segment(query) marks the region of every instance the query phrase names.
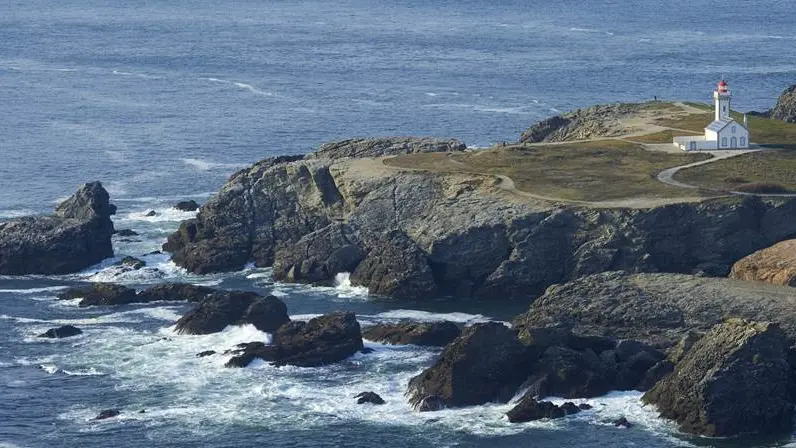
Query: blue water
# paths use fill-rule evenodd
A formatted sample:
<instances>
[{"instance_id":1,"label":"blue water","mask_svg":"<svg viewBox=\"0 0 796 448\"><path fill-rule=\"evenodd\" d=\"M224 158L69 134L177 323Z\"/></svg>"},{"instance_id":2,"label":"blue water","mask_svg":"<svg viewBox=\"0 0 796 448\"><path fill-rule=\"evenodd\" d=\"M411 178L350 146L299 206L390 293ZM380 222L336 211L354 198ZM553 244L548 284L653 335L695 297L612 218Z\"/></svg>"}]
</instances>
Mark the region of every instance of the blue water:
<instances>
[{"instance_id":1,"label":"blue water","mask_svg":"<svg viewBox=\"0 0 796 448\"><path fill-rule=\"evenodd\" d=\"M431 135L460 138L473 147L514 140L530 124L551 114L597 103L663 98L706 102L717 79L725 77L734 91L734 108L745 111L769 109L782 89L796 81L796 6L792 1L620 0L502 1L241 1L237 2L181 1L0 1L0 217L45 212L86 180L102 180L119 206L117 228L131 227L143 234L137 241L115 241L116 253L139 256L157 248L185 215L168 211L169 205L183 198L206 199L235 169L269 155L305 153L328 140L373 135ZM373 345L377 353L324 369L259 368L229 371L220 359L195 359L195 352L263 336L248 328L234 329L214 339L171 335L168 327L186 308L182 304L86 309L54 301L55 291L39 289L88 279L117 281L134 286L175 279L281 293L292 314L305 317L337 308L354 309L365 323L405 317L446 317L472 322L487 318L506 320L523 307L452 302L410 303L378 302L344 285L332 290L269 284L267 270L206 277L187 276L160 255L146 259L157 271L115 278L105 265L74 276L51 278L0 278L0 442L20 446L345 446L400 445L669 446L678 443L715 445L719 442L686 439L639 404L635 394L618 394L592 401L598 410L562 422L512 425L500 418L507 406L486 406L425 416L410 413L401 396L407 379L430 363L434 351ZM87 331L77 339L43 343L33 335L63 322L73 322ZM373 411L352 404L349 395L373 388L388 400L388 406ZM99 424L90 420L101 409L121 406L124 418ZM622 414L638 423L632 430L618 430L603 422ZM161 213L156 219L141 216L150 208Z\"/></svg>"}]
</instances>

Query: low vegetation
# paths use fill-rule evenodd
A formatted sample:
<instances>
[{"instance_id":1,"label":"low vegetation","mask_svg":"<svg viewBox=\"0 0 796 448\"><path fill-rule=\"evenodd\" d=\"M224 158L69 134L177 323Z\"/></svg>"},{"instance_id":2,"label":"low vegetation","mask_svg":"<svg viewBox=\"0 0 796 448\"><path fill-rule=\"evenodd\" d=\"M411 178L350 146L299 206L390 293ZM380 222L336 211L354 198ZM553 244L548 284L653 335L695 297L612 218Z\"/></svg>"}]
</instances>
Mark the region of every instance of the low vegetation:
<instances>
[{"instance_id":1,"label":"low vegetation","mask_svg":"<svg viewBox=\"0 0 796 448\"><path fill-rule=\"evenodd\" d=\"M779 193L796 191L796 150L781 149L783 150L768 150L746 154L683 170L677 173L674 178L679 181L708 188L727 191L738 191L758 193Z\"/></svg>"}]
</instances>

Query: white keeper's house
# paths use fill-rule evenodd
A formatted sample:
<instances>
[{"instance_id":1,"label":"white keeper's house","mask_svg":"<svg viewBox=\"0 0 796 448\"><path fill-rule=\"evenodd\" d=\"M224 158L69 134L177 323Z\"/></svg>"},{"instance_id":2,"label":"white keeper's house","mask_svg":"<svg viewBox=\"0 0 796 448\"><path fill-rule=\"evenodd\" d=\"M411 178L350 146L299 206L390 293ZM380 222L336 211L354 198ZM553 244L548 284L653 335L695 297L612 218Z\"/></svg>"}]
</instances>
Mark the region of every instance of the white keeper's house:
<instances>
[{"instance_id":1,"label":"white keeper's house","mask_svg":"<svg viewBox=\"0 0 796 448\"><path fill-rule=\"evenodd\" d=\"M704 136L686 136L674 137L674 145L685 151L746 149L750 146L747 115L744 115L744 124L736 122L730 115L730 105L732 95L728 88L726 81L721 80L713 94L715 110L714 121L706 127Z\"/></svg>"}]
</instances>

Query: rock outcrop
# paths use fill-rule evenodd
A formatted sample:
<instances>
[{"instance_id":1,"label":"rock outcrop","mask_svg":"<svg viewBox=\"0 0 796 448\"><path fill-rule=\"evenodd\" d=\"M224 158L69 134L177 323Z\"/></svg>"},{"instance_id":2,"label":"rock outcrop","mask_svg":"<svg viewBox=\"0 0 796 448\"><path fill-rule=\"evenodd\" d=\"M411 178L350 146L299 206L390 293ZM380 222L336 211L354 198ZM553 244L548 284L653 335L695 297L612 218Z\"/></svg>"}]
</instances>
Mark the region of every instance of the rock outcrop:
<instances>
[{"instance_id":1,"label":"rock outcrop","mask_svg":"<svg viewBox=\"0 0 796 448\"><path fill-rule=\"evenodd\" d=\"M165 301L177 301L200 302L212 294L220 292L220 291L209 287L184 283L164 283L155 285L138 292L137 297L137 301L142 302Z\"/></svg>"},{"instance_id":2,"label":"rock outcrop","mask_svg":"<svg viewBox=\"0 0 796 448\"><path fill-rule=\"evenodd\" d=\"M367 392L363 392L353 397L357 399L357 404L362 404L369 403L377 405L381 405L386 404L382 397L371 391Z\"/></svg>"},{"instance_id":3,"label":"rock outcrop","mask_svg":"<svg viewBox=\"0 0 796 448\"><path fill-rule=\"evenodd\" d=\"M778 100L775 106L770 113L771 118L785 121L791 123L796 123L796 83L783 91Z\"/></svg>"},{"instance_id":4,"label":"rock outcrop","mask_svg":"<svg viewBox=\"0 0 796 448\"><path fill-rule=\"evenodd\" d=\"M91 284L70 288L58 294L57 297L62 300L67 300L82 299L79 303L79 307L118 305L128 304L137 302L135 289L112 283L91 283Z\"/></svg>"},{"instance_id":5,"label":"rock outcrop","mask_svg":"<svg viewBox=\"0 0 796 448\"><path fill-rule=\"evenodd\" d=\"M796 337L796 290L788 287L730 279L700 277L677 274L633 274L622 272L609 272L580 278L566 284L551 286L543 296L534 301L528 312L514 319L513 324L515 329L555 326L567 328L580 335L608 335L645 342L659 348L674 347L688 331L704 332L728 318L736 317L759 321L771 321L777 323L791 337Z\"/></svg>"},{"instance_id":6,"label":"rock outcrop","mask_svg":"<svg viewBox=\"0 0 796 448\"><path fill-rule=\"evenodd\" d=\"M199 206L197 202L193 200L189 200L185 201L181 201L176 204L174 208L181 211L192 212L198 210Z\"/></svg>"},{"instance_id":7,"label":"rock outcrop","mask_svg":"<svg viewBox=\"0 0 796 448\"><path fill-rule=\"evenodd\" d=\"M48 338L63 338L75 336L84 333L80 329L74 326L70 325L65 325L56 328L52 328L41 334L37 337Z\"/></svg>"},{"instance_id":8,"label":"rock outcrop","mask_svg":"<svg viewBox=\"0 0 796 448\"><path fill-rule=\"evenodd\" d=\"M605 137L613 137L621 135L626 131L618 123L620 119L637 114L649 106L642 104L619 103L615 104L597 105L582 109L579 109L546 119L531 126L521 135L520 142L527 143L552 142L593 139Z\"/></svg>"},{"instance_id":9,"label":"rock outcrop","mask_svg":"<svg viewBox=\"0 0 796 448\"><path fill-rule=\"evenodd\" d=\"M459 326L452 322L447 321L426 323L424 322L405 322L393 324L378 324L362 329L363 338L376 342L391 344L411 344L423 346L444 346L450 343L458 337L461 333Z\"/></svg>"},{"instance_id":10,"label":"rock outcrop","mask_svg":"<svg viewBox=\"0 0 796 448\"><path fill-rule=\"evenodd\" d=\"M644 395L643 400L656 405L662 416L677 421L682 431L714 437L724 437L748 434L790 433L794 414L791 394L793 379L788 357L790 339L774 324L734 319L715 327L693 346L670 374Z\"/></svg>"},{"instance_id":11,"label":"rock outcrop","mask_svg":"<svg viewBox=\"0 0 796 448\"><path fill-rule=\"evenodd\" d=\"M756 252L743 258L734 264L729 277L744 280L763 281L779 285L796 286L796 240L787 240Z\"/></svg>"},{"instance_id":12,"label":"rock outcrop","mask_svg":"<svg viewBox=\"0 0 796 448\"><path fill-rule=\"evenodd\" d=\"M113 256L111 237L114 232L113 223L109 217L115 213L116 207L109 202L109 195L99 181L82 185L75 194L57 206L53 215L37 217L24 217L0 223L0 275L18 275L37 274L52 275L78 272L105 259Z\"/></svg>"},{"instance_id":13,"label":"rock outcrop","mask_svg":"<svg viewBox=\"0 0 796 448\"><path fill-rule=\"evenodd\" d=\"M189 334L208 334L221 331L229 325L237 325L252 324L259 330L265 332L274 332L290 320L287 314L287 307L282 301L273 296L263 297L253 292L239 291L220 291L212 294L202 301L192 310L183 315L176 323L175 332Z\"/></svg>"},{"instance_id":14,"label":"rock outcrop","mask_svg":"<svg viewBox=\"0 0 796 448\"><path fill-rule=\"evenodd\" d=\"M362 350L363 345L360 327L352 312L334 312L312 319L308 322L292 321L283 325L273 333L272 343L267 345L261 342L242 344L227 363L227 367L245 367L256 359L272 362L275 366L292 365L303 367L312 367L339 362Z\"/></svg>"},{"instance_id":15,"label":"rock outcrop","mask_svg":"<svg viewBox=\"0 0 796 448\"><path fill-rule=\"evenodd\" d=\"M510 423L516 423L546 419L555 419L578 413L582 410L578 406L571 402L566 402L562 405L558 406L548 401L544 401L538 402L530 396L526 395L519 401L517 405L506 414Z\"/></svg>"},{"instance_id":16,"label":"rock outcrop","mask_svg":"<svg viewBox=\"0 0 796 448\"><path fill-rule=\"evenodd\" d=\"M548 286L586 275L607 271L700 273L713 276L726 276L735 260L796 234L796 201L732 198L671 205L648 209L599 209L564 205L518 197L498 186L491 177L452 173L431 173L385 167L380 159L347 157L354 153L343 151L344 157L321 156L269 158L233 175L223 188L202 206L196 218L182 223L178 232L171 235L164 249L172 252L175 263L197 273L242 269L250 261L261 267L274 266L276 277L304 283L329 282L338 272L349 271L352 284L366 286L374 294L397 298L420 299L447 294L458 297L525 299L542 293Z\"/></svg>"},{"instance_id":17,"label":"rock outcrop","mask_svg":"<svg viewBox=\"0 0 796 448\"><path fill-rule=\"evenodd\" d=\"M336 159L391 156L414 153L443 152L457 152L466 150L466 145L461 141L454 139L422 138L410 137L388 137L381 138L350 139L321 145L318 151L307 156L307 158Z\"/></svg>"}]
</instances>

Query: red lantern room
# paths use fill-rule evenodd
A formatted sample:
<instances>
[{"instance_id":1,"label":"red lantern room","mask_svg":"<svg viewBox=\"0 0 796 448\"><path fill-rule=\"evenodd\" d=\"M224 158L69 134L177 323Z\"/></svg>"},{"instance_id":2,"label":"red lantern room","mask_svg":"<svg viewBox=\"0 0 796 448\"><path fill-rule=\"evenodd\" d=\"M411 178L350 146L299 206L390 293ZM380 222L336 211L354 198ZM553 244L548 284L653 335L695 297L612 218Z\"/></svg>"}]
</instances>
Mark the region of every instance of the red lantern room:
<instances>
[{"instance_id":1,"label":"red lantern room","mask_svg":"<svg viewBox=\"0 0 796 448\"><path fill-rule=\"evenodd\" d=\"M722 80L721 80L718 85L718 92L721 93L727 93L728 91L728 87L726 81Z\"/></svg>"}]
</instances>

